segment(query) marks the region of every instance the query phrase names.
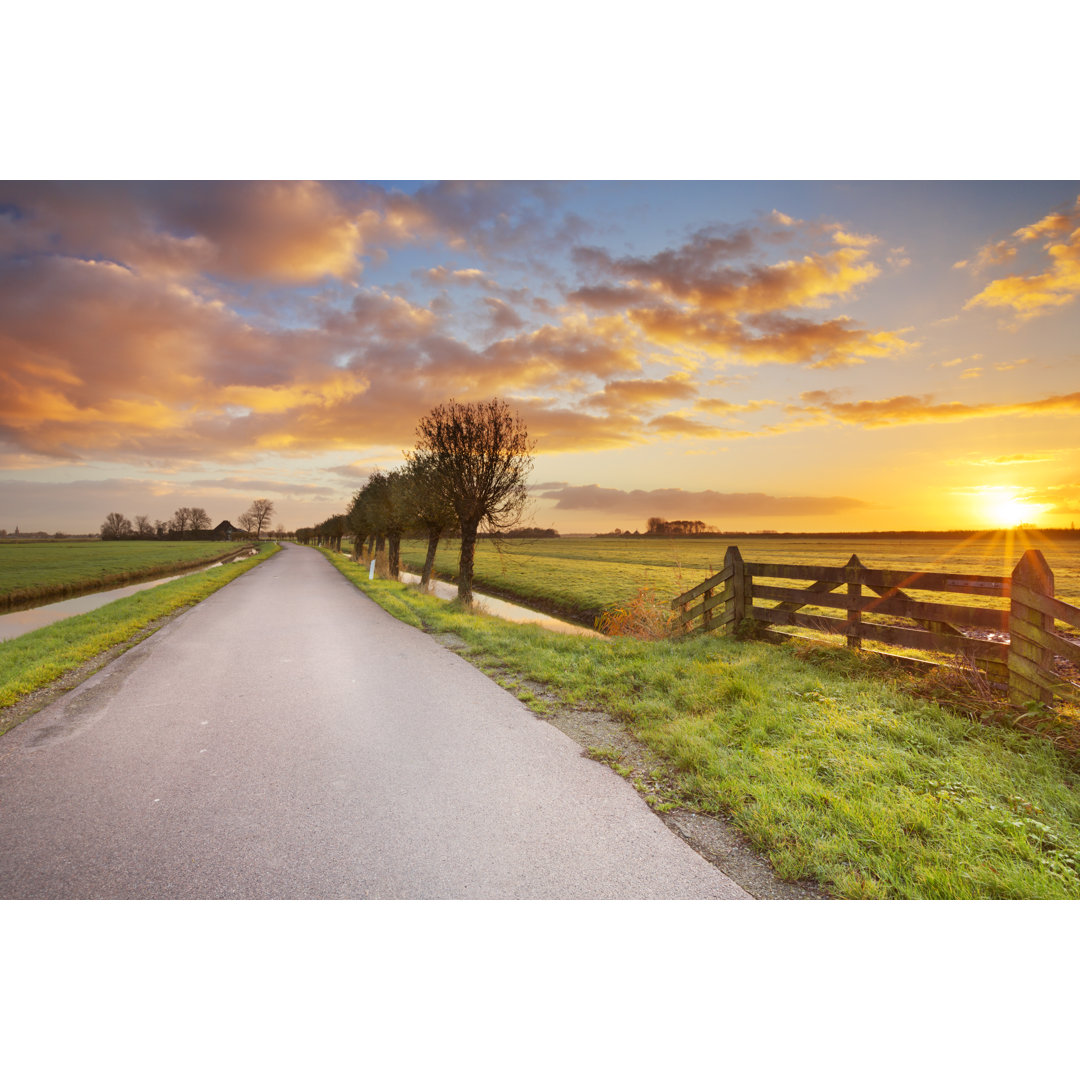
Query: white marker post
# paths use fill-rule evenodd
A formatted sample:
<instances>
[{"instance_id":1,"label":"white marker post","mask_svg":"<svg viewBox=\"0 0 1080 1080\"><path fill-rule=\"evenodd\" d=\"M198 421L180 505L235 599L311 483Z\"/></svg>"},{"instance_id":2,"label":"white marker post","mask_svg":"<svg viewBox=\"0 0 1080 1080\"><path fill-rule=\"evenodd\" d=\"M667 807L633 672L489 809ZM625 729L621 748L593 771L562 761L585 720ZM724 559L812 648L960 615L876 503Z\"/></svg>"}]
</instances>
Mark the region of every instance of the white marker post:
<instances>
[{"instance_id":1,"label":"white marker post","mask_svg":"<svg viewBox=\"0 0 1080 1080\"><path fill-rule=\"evenodd\" d=\"M376 560L372 559L370 563L369 570L369 580L373 579L375 571Z\"/></svg>"}]
</instances>

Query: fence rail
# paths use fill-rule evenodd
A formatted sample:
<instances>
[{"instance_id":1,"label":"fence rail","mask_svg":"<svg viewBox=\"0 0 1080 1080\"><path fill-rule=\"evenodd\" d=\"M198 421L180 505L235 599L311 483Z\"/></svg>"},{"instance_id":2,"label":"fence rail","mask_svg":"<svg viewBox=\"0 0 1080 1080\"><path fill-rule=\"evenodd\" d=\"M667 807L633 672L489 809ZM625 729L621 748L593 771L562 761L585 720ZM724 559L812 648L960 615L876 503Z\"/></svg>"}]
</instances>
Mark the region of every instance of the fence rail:
<instances>
[{"instance_id":1,"label":"fence rail","mask_svg":"<svg viewBox=\"0 0 1080 1080\"><path fill-rule=\"evenodd\" d=\"M702 630L725 630L750 619L761 627L794 626L843 635L850 647L861 648L865 640L928 651L961 655L980 665L990 680L1007 685L1011 701L1020 705L1035 699L1050 704L1056 696L1080 702L1080 687L1062 678L1053 668L1055 656L1080 666L1080 644L1057 632L1054 620L1080 628L1080 609L1055 599L1053 574L1039 550L1026 551L1009 577L866 568L855 555L842 567L815 566L744 561L737 547L728 548L723 570L671 601L676 631L689 633L700 618ZM1008 602L1006 607L980 607L914 599L906 590L974 595ZM760 579L811 582L806 588L765 584ZM998 640L971 636L965 627L997 633ZM802 610L807 608L843 610L843 618ZM777 601L774 607L761 607L755 601ZM916 625L897 624L899 618Z\"/></svg>"}]
</instances>

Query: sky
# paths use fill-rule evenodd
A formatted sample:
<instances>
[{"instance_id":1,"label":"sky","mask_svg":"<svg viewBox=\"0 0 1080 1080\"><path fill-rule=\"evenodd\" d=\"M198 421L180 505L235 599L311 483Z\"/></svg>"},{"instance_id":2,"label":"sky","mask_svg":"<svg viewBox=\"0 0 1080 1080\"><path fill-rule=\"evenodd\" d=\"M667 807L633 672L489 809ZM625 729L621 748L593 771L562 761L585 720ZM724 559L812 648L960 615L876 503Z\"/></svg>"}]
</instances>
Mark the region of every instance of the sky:
<instances>
[{"instance_id":1,"label":"sky","mask_svg":"<svg viewBox=\"0 0 1080 1080\"><path fill-rule=\"evenodd\" d=\"M535 443L531 523L565 533L644 529L648 516L697 519L722 530L835 531L998 527L1022 522L1069 528L1080 507L1080 182L801 182L15 181L0 186L0 528L92 533L110 511L166 519L178 505L203 506L214 520L236 517L254 498L269 497L286 529L309 525L341 511L374 468L394 468L414 444L417 420L437 403L502 397L521 414Z\"/></svg>"}]
</instances>

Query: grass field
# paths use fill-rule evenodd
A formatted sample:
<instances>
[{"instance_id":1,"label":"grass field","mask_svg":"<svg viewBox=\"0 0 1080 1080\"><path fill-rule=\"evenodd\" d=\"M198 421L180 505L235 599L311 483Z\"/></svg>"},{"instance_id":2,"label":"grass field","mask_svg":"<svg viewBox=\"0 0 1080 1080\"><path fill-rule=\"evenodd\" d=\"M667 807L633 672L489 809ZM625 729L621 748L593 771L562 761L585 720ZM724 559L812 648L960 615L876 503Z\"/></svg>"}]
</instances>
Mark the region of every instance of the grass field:
<instances>
[{"instance_id":1,"label":"grass field","mask_svg":"<svg viewBox=\"0 0 1080 1080\"><path fill-rule=\"evenodd\" d=\"M280 549L276 543L263 541L257 556L238 563L232 563L180 578L112 602L90 612L62 620L49 626L0 643L0 707L10 706L26 695L49 684L61 676L116 645L135 642L148 625L158 619L200 601ZM0 719L0 735L12 724Z\"/></svg>"},{"instance_id":2,"label":"grass field","mask_svg":"<svg viewBox=\"0 0 1080 1080\"><path fill-rule=\"evenodd\" d=\"M653 588L661 601L671 600L721 568L728 545L737 545L744 560L842 566L854 553L869 568L958 572L1008 576L1027 547L1040 548L1054 572L1057 597L1080 607L1080 539L1063 541L1032 534L995 533L976 540L882 540L763 537L704 539L549 538L478 543L475 564L475 587L509 594L591 624L602 611L633 597L640 588ZM455 540L441 543L434 568L439 576L449 579L456 573L459 549ZM917 594L918 599L975 606L994 603L981 597L926 593ZM412 570L422 566L426 545L419 541L402 541L402 558ZM805 587L806 582L791 581L792 585Z\"/></svg>"},{"instance_id":3,"label":"grass field","mask_svg":"<svg viewBox=\"0 0 1080 1080\"><path fill-rule=\"evenodd\" d=\"M914 677L870 655L803 642L774 645L710 634L651 643L627 638L586 639L465 612L394 581L367 581L366 568L326 552L332 563L397 618L429 631L450 632L463 642L462 653L540 713L553 708L601 709L618 719L665 763L660 775L634 779L658 811L680 806L727 815L787 880L812 879L838 898L1080 898L1080 765L1044 739L1015 729L985 724L915 694ZM616 561L574 557L573 553L596 555L588 542L544 542L550 564L609 567ZM661 802L645 790L654 783L665 789ZM639 564L625 557L621 564L633 576ZM486 568L499 565L486 551Z\"/></svg>"},{"instance_id":4,"label":"grass field","mask_svg":"<svg viewBox=\"0 0 1080 1080\"><path fill-rule=\"evenodd\" d=\"M169 541L56 541L0 545L0 609L25 606L181 572L207 563L244 546L233 542Z\"/></svg>"}]
</instances>

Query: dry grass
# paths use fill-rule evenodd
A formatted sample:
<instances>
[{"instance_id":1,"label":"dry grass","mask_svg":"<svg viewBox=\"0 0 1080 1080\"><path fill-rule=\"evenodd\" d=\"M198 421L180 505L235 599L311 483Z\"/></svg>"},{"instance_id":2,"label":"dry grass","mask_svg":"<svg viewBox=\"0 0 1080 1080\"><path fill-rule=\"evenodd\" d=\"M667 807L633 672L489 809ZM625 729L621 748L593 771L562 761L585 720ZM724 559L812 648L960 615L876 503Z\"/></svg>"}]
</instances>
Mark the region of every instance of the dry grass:
<instances>
[{"instance_id":1,"label":"dry grass","mask_svg":"<svg viewBox=\"0 0 1080 1080\"><path fill-rule=\"evenodd\" d=\"M630 599L614 605L597 618L595 624L597 630L608 636L624 636L646 641L657 641L669 636L675 615L668 604L659 600L654 589L643 587Z\"/></svg>"}]
</instances>

